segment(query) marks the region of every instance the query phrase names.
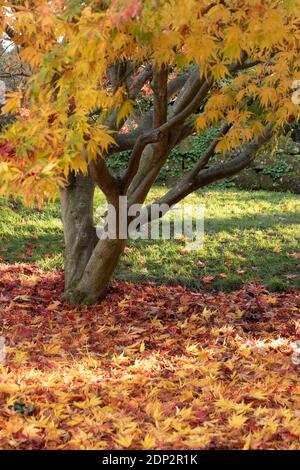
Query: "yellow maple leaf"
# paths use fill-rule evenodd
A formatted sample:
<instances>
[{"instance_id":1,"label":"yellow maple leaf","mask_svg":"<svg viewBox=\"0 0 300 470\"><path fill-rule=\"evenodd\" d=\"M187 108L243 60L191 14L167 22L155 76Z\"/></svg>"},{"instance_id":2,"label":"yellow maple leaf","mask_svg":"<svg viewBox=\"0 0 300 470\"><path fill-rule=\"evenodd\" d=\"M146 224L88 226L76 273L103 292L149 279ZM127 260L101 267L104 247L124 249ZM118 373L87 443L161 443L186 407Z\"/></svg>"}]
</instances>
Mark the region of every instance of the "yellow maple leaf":
<instances>
[{"instance_id":1,"label":"yellow maple leaf","mask_svg":"<svg viewBox=\"0 0 300 470\"><path fill-rule=\"evenodd\" d=\"M261 104L265 107L269 105L267 104L271 104L275 102L277 97L276 89L268 87L262 89L259 94Z\"/></svg>"},{"instance_id":2,"label":"yellow maple leaf","mask_svg":"<svg viewBox=\"0 0 300 470\"><path fill-rule=\"evenodd\" d=\"M130 447L132 443L134 435L127 433L120 433L116 436L115 441L119 446L126 448Z\"/></svg>"},{"instance_id":3,"label":"yellow maple leaf","mask_svg":"<svg viewBox=\"0 0 300 470\"><path fill-rule=\"evenodd\" d=\"M245 416L241 414L234 414L229 418L228 423L231 428L235 428L238 429L242 427L244 425L248 418Z\"/></svg>"},{"instance_id":4,"label":"yellow maple leaf","mask_svg":"<svg viewBox=\"0 0 300 470\"><path fill-rule=\"evenodd\" d=\"M207 125L207 121L205 116L204 115L200 115L196 120L196 128L197 132L199 132L205 129Z\"/></svg>"},{"instance_id":5,"label":"yellow maple leaf","mask_svg":"<svg viewBox=\"0 0 300 470\"><path fill-rule=\"evenodd\" d=\"M97 406L101 403L101 399L99 397L95 396L92 397L82 402L76 402L74 403L77 408L84 409L92 408Z\"/></svg>"},{"instance_id":6,"label":"yellow maple leaf","mask_svg":"<svg viewBox=\"0 0 300 470\"><path fill-rule=\"evenodd\" d=\"M252 439L252 435L250 434L248 434L245 439L243 447L243 450L249 450L251 449Z\"/></svg>"},{"instance_id":7,"label":"yellow maple leaf","mask_svg":"<svg viewBox=\"0 0 300 470\"><path fill-rule=\"evenodd\" d=\"M128 99L122 103L118 111L116 122L117 122L117 125L124 119L126 118L133 113L133 106L134 102L132 100Z\"/></svg>"},{"instance_id":8,"label":"yellow maple leaf","mask_svg":"<svg viewBox=\"0 0 300 470\"><path fill-rule=\"evenodd\" d=\"M22 97L21 93L17 92L13 92L15 93L8 93L6 94L7 100L6 104L2 107L2 113L7 113L14 112L19 108L21 107L21 97Z\"/></svg>"},{"instance_id":9,"label":"yellow maple leaf","mask_svg":"<svg viewBox=\"0 0 300 470\"><path fill-rule=\"evenodd\" d=\"M148 450L155 449L156 443L156 439L152 434L148 433L147 433L144 438L141 442L142 447L144 450Z\"/></svg>"}]
</instances>

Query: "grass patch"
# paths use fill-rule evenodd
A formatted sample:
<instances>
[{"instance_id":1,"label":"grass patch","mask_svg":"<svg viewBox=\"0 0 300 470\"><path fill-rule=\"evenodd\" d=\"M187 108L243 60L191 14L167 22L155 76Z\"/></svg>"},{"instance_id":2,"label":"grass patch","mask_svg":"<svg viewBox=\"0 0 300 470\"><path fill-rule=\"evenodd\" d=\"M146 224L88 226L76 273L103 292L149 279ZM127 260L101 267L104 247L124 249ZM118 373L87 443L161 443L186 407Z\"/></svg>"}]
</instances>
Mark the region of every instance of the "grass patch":
<instances>
[{"instance_id":1,"label":"grass patch","mask_svg":"<svg viewBox=\"0 0 300 470\"><path fill-rule=\"evenodd\" d=\"M300 261L292 257L292 253L299 252L300 232L300 197L294 194L259 191L255 192L230 189L205 189L191 195L186 200L186 204L205 204L205 235L204 246L201 250L183 253L184 243L179 240L149 240L131 241L118 269L117 278L135 281L149 279L159 282L179 282L191 288L207 288L225 291L235 290L244 284L258 279L274 292L290 288L300 288ZM26 209L19 205L2 203L0 207L0 259L7 263L33 263L46 270L59 270L63 268L63 236L59 210L59 205L50 204L44 210ZM161 187L155 187L150 195L152 199L161 195L166 190ZM103 201L103 196L98 192L95 199L95 208ZM213 281L209 283L202 282L206 277L214 277ZM202 261L205 265L202 269L197 266L197 261Z\"/></svg>"}]
</instances>

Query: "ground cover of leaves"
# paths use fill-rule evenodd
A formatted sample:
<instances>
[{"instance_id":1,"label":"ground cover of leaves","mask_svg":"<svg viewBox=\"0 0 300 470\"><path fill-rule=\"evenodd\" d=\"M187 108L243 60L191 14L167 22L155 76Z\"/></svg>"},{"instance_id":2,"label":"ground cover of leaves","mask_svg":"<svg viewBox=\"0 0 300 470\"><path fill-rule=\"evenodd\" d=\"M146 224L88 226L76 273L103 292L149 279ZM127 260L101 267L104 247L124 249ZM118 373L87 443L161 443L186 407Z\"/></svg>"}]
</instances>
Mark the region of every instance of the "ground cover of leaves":
<instances>
[{"instance_id":1,"label":"ground cover of leaves","mask_svg":"<svg viewBox=\"0 0 300 470\"><path fill-rule=\"evenodd\" d=\"M62 302L63 274L42 271L34 266L1 264L0 269L0 334L5 339L6 355L0 368L0 449L300 449L300 291L271 294L260 284L250 284L243 289L229 294L191 292L180 286L117 282L112 285L108 297L99 305L92 307L71 307Z\"/></svg>"}]
</instances>

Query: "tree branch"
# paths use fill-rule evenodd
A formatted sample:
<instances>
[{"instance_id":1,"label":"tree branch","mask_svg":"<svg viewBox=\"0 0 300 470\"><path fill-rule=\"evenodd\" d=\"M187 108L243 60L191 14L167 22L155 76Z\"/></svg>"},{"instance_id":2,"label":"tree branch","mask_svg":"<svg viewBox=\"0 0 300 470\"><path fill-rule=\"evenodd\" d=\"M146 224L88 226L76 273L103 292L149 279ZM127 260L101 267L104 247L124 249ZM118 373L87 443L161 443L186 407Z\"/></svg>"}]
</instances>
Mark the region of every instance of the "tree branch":
<instances>
[{"instance_id":1,"label":"tree branch","mask_svg":"<svg viewBox=\"0 0 300 470\"><path fill-rule=\"evenodd\" d=\"M120 188L119 184L117 180L110 172L106 164L105 160L101 157L96 160L97 161L93 160L89 163L89 167L92 178L105 195L108 201L115 206L118 204L118 200L120 193Z\"/></svg>"},{"instance_id":2,"label":"tree branch","mask_svg":"<svg viewBox=\"0 0 300 470\"><path fill-rule=\"evenodd\" d=\"M225 123L221 126L221 128L218 134L212 141L205 152L204 153L201 159L199 160L190 173L190 176L193 178L206 166L211 158L215 153L215 150L220 138L221 137L228 133L228 132L232 126L231 124Z\"/></svg>"},{"instance_id":3,"label":"tree branch","mask_svg":"<svg viewBox=\"0 0 300 470\"><path fill-rule=\"evenodd\" d=\"M255 154L261 146L267 142L273 135L273 124L268 124L258 138L254 139L247 144L237 157L225 163L217 165L199 173L196 179L196 183L197 189L203 186L211 183L220 179L232 176L240 171L249 165Z\"/></svg>"},{"instance_id":4,"label":"tree branch","mask_svg":"<svg viewBox=\"0 0 300 470\"><path fill-rule=\"evenodd\" d=\"M153 74L153 69L152 64L147 64L141 72L137 76L129 86L129 93L128 97L133 100L136 99L141 90L147 81L148 81L152 78Z\"/></svg>"},{"instance_id":5,"label":"tree branch","mask_svg":"<svg viewBox=\"0 0 300 470\"><path fill-rule=\"evenodd\" d=\"M126 193L129 186L138 170L142 154L146 146L151 143L156 143L162 141L164 135L159 131L153 131L151 133L139 136L135 143L131 157L128 168L124 176L123 176L121 185L122 189L122 193Z\"/></svg>"},{"instance_id":6,"label":"tree branch","mask_svg":"<svg viewBox=\"0 0 300 470\"><path fill-rule=\"evenodd\" d=\"M114 136L117 146L111 146L108 153L110 155L119 152L133 149L137 139L140 135L150 130L153 119L153 109L144 114L143 118L140 123L138 128L131 132L127 133L117 132ZM167 95L169 101L177 91L184 86L189 77L189 73L186 73L176 77L168 82L167 87ZM146 75L146 69L144 75L142 71L141 73L144 77L143 80L145 79ZM152 74L152 65L151 67L151 76ZM180 140L184 139L184 134L183 136ZM148 69L147 76L149 73Z\"/></svg>"},{"instance_id":7,"label":"tree branch","mask_svg":"<svg viewBox=\"0 0 300 470\"><path fill-rule=\"evenodd\" d=\"M155 204L166 204L170 207L175 204L194 191L200 188L208 185L218 180L235 175L250 164L258 149L269 140L273 135L273 124L269 124L265 126L263 133L258 138L254 139L247 144L237 157L225 163L222 163L201 171L195 175L193 171L184 177L160 199ZM151 212L151 204L145 208L150 218ZM147 222L152 221L149 218Z\"/></svg>"},{"instance_id":8,"label":"tree branch","mask_svg":"<svg viewBox=\"0 0 300 470\"><path fill-rule=\"evenodd\" d=\"M151 84L154 93L153 100L153 129L156 129L166 122L167 118L167 89L168 71L167 66L163 65L162 64L161 68L154 67L153 80Z\"/></svg>"},{"instance_id":9,"label":"tree branch","mask_svg":"<svg viewBox=\"0 0 300 470\"><path fill-rule=\"evenodd\" d=\"M176 115L186 107L191 100L195 95L205 80L200 81L200 70L198 65L193 67L191 71L188 75L187 79L175 103L174 104L170 113L170 119Z\"/></svg>"},{"instance_id":10,"label":"tree branch","mask_svg":"<svg viewBox=\"0 0 300 470\"><path fill-rule=\"evenodd\" d=\"M1 73L0 74L0 78L9 79L16 77L30 77L31 75L24 72L14 73L3 72Z\"/></svg>"},{"instance_id":11,"label":"tree branch","mask_svg":"<svg viewBox=\"0 0 300 470\"><path fill-rule=\"evenodd\" d=\"M194 97L186 107L180 112L173 117L160 127L161 132L165 132L178 125L183 123L188 117L196 111L209 91L213 83L213 79L210 77L203 83L199 90Z\"/></svg>"}]
</instances>

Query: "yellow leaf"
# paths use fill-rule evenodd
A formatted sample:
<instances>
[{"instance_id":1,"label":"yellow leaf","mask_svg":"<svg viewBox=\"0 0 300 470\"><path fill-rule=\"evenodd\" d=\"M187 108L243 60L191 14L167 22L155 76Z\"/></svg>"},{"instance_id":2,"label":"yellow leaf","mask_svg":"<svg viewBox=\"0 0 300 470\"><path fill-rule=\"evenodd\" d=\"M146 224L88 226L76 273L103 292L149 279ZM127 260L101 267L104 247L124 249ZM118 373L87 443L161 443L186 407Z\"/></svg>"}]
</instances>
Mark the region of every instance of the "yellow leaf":
<instances>
[{"instance_id":1,"label":"yellow leaf","mask_svg":"<svg viewBox=\"0 0 300 470\"><path fill-rule=\"evenodd\" d=\"M117 125L124 119L128 117L129 115L133 113L133 101L129 99L122 103L119 109L117 116Z\"/></svg>"},{"instance_id":2,"label":"yellow leaf","mask_svg":"<svg viewBox=\"0 0 300 470\"><path fill-rule=\"evenodd\" d=\"M74 402L75 406L81 409L86 409L96 407L101 403L101 400L96 396L94 396L82 402Z\"/></svg>"},{"instance_id":3,"label":"yellow leaf","mask_svg":"<svg viewBox=\"0 0 300 470\"><path fill-rule=\"evenodd\" d=\"M244 443L243 450L250 450L251 448L252 439L252 435L250 434L248 434L245 439Z\"/></svg>"},{"instance_id":4,"label":"yellow leaf","mask_svg":"<svg viewBox=\"0 0 300 470\"><path fill-rule=\"evenodd\" d=\"M154 436L148 433L147 433L141 443L142 443L142 447L144 450L148 450L155 449L156 444L156 440Z\"/></svg>"},{"instance_id":5,"label":"yellow leaf","mask_svg":"<svg viewBox=\"0 0 300 470\"><path fill-rule=\"evenodd\" d=\"M115 439L116 443L120 446L126 448L130 447L131 443L132 445L133 436L129 434L119 434Z\"/></svg>"},{"instance_id":6,"label":"yellow leaf","mask_svg":"<svg viewBox=\"0 0 300 470\"><path fill-rule=\"evenodd\" d=\"M213 75L216 80L219 80L223 78L227 75L229 75L228 68L222 63L218 63L212 67L212 71L211 69Z\"/></svg>"},{"instance_id":7,"label":"yellow leaf","mask_svg":"<svg viewBox=\"0 0 300 470\"><path fill-rule=\"evenodd\" d=\"M234 414L229 418L228 423L231 428L235 428L238 429L242 427L244 425L248 418L240 414Z\"/></svg>"},{"instance_id":8,"label":"yellow leaf","mask_svg":"<svg viewBox=\"0 0 300 470\"><path fill-rule=\"evenodd\" d=\"M51 344L45 344L43 348L44 350L44 354L51 356L54 355L58 355L62 353L62 350L59 344L51 343L53 344L49 343Z\"/></svg>"},{"instance_id":9,"label":"yellow leaf","mask_svg":"<svg viewBox=\"0 0 300 470\"><path fill-rule=\"evenodd\" d=\"M21 105L21 93L15 92L17 93L7 93L6 97L8 98L6 103L3 107L2 109L2 113L6 113L15 112Z\"/></svg>"},{"instance_id":10,"label":"yellow leaf","mask_svg":"<svg viewBox=\"0 0 300 470\"><path fill-rule=\"evenodd\" d=\"M19 391L19 386L16 384L9 384L3 383L1 384L0 385L0 393L9 394L13 394Z\"/></svg>"},{"instance_id":11,"label":"yellow leaf","mask_svg":"<svg viewBox=\"0 0 300 470\"><path fill-rule=\"evenodd\" d=\"M8 164L5 162L0 162L0 173L7 173L9 168Z\"/></svg>"},{"instance_id":12,"label":"yellow leaf","mask_svg":"<svg viewBox=\"0 0 300 470\"><path fill-rule=\"evenodd\" d=\"M76 156L72 158L71 165L74 171L81 171L82 173L86 173L87 171L87 163L85 159L80 155L76 155Z\"/></svg>"},{"instance_id":13,"label":"yellow leaf","mask_svg":"<svg viewBox=\"0 0 300 470\"><path fill-rule=\"evenodd\" d=\"M92 160L97 158L99 153L99 147L97 143L93 139L89 140L86 146L86 153L87 151L88 158Z\"/></svg>"},{"instance_id":14,"label":"yellow leaf","mask_svg":"<svg viewBox=\"0 0 300 470\"><path fill-rule=\"evenodd\" d=\"M196 128L197 132L199 132L205 129L207 124L206 119L204 115L200 115L196 120Z\"/></svg>"},{"instance_id":15,"label":"yellow leaf","mask_svg":"<svg viewBox=\"0 0 300 470\"><path fill-rule=\"evenodd\" d=\"M276 90L272 88L264 88L259 92L260 100L261 104L265 107L269 104L271 104L275 102L277 97Z\"/></svg>"},{"instance_id":16,"label":"yellow leaf","mask_svg":"<svg viewBox=\"0 0 300 470\"><path fill-rule=\"evenodd\" d=\"M251 355L251 350L249 348L245 347L244 347L240 349L240 354L245 357L247 357Z\"/></svg>"}]
</instances>

